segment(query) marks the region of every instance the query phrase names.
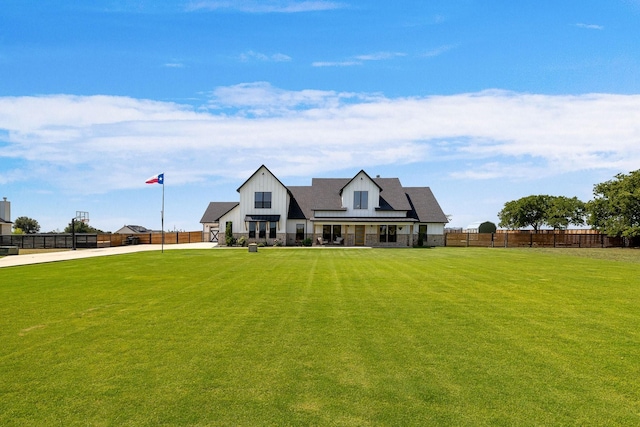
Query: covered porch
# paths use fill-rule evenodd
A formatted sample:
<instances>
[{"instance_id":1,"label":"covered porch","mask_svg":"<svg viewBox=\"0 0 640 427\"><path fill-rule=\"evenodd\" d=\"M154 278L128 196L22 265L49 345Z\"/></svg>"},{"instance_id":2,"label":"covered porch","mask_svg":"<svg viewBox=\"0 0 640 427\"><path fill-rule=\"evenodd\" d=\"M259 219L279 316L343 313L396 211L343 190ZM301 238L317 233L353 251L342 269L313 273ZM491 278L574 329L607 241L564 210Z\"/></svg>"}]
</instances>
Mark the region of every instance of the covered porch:
<instances>
[{"instance_id":1,"label":"covered porch","mask_svg":"<svg viewBox=\"0 0 640 427\"><path fill-rule=\"evenodd\" d=\"M337 219L315 218L313 229L313 246L354 246L387 247L409 247L413 245L414 224L415 220L408 218L376 219L377 220Z\"/></svg>"}]
</instances>

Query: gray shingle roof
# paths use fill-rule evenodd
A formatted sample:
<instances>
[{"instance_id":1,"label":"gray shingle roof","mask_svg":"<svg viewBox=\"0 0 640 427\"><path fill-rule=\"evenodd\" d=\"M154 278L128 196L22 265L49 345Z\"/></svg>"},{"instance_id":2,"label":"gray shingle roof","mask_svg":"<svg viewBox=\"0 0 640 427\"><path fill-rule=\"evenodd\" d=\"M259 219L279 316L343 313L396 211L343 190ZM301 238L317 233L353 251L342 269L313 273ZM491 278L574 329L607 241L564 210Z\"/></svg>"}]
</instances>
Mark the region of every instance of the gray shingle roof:
<instances>
[{"instance_id":1,"label":"gray shingle roof","mask_svg":"<svg viewBox=\"0 0 640 427\"><path fill-rule=\"evenodd\" d=\"M341 191L352 179L338 178L312 178L312 195L313 199L310 208L317 210L343 210L342 202Z\"/></svg>"},{"instance_id":2,"label":"gray shingle roof","mask_svg":"<svg viewBox=\"0 0 640 427\"><path fill-rule=\"evenodd\" d=\"M340 192L352 179L346 178L312 178L312 186L294 186L288 187L294 199L291 204L288 217L292 219L314 218L314 210L343 210ZM404 188L398 178L374 178L374 182L381 188L380 199L380 210L398 210L411 212L413 207L408 197L407 188ZM417 219L428 218L423 222L448 222L431 191L428 187L410 187L412 196L418 209L417 213L408 216Z\"/></svg>"},{"instance_id":3,"label":"gray shingle roof","mask_svg":"<svg viewBox=\"0 0 640 427\"><path fill-rule=\"evenodd\" d=\"M311 218L313 215L313 210L310 208L313 203L313 188L310 186L290 186L288 188L292 196L288 214L288 219L302 219Z\"/></svg>"},{"instance_id":4,"label":"gray shingle roof","mask_svg":"<svg viewBox=\"0 0 640 427\"><path fill-rule=\"evenodd\" d=\"M240 204L237 202L210 202L200 222L201 223L209 223L218 222L221 216L229 212L229 211Z\"/></svg>"},{"instance_id":5,"label":"gray shingle roof","mask_svg":"<svg viewBox=\"0 0 640 427\"><path fill-rule=\"evenodd\" d=\"M411 206L407 199L405 192L398 178L375 178L373 181L382 189L380 196L380 210L404 210L408 211L411 210Z\"/></svg>"},{"instance_id":6,"label":"gray shingle roof","mask_svg":"<svg viewBox=\"0 0 640 427\"><path fill-rule=\"evenodd\" d=\"M429 187L404 187L407 197L413 208L410 215L421 222L447 223L448 219L442 210L431 190Z\"/></svg>"}]
</instances>

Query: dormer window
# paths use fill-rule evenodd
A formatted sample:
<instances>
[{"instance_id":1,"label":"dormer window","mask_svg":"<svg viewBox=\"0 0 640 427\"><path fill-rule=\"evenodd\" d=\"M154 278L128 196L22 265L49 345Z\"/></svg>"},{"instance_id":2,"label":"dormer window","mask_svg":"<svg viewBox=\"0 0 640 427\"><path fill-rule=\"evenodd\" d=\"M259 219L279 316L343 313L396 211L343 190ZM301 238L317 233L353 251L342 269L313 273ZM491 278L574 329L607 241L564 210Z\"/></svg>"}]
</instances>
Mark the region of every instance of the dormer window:
<instances>
[{"instance_id":1,"label":"dormer window","mask_svg":"<svg viewBox=\"0 0 640 427\"><path fill-rule=\"evenodd\" d=\"M271 208L271 204L272 194L271 192L255 192L255 202L254 207L257 209L269 209Z\"/></svg>"},{"instance_id":2,"label":"dormer window","mask_svg":"<svg viewBox=\"0 0 640 427\"><path fill-rule=\"evenodd\" d=\"M354 209L368 209L368 191L354 191Z\"/></svg>"}]
</instances>

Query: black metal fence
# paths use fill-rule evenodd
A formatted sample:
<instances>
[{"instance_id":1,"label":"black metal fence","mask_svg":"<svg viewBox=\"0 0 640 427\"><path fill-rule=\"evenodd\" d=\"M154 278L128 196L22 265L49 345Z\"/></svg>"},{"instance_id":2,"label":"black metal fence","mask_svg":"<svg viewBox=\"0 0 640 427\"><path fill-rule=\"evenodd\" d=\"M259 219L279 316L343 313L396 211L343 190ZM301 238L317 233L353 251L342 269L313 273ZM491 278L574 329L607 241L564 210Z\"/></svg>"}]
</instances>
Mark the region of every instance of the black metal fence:
<instances>
[{"instance_id":1,"label":"black metal fence","mask_svg":"<svg viewBox=\"0 0 640 427\"><path fill-rule=\"evenodd\" d=\"M12 235L0 235L0 246L15 246L21 249L73 249L73 236L70 234L34 234ZM98 234L84 234L77 233L75 237L76 248L98 248Z\"/></svg>"},{"instance_id":2,"label":"black metal fence","mask_svg":"<svg viewBox=\"0 0 640 427\"><path fill-rule=\"evenodd\" d=\"M128 234L95 234L75 233L75 247L79 249L122 246L132 244L177 244L203 242L203 234L200 230L196 232L172 232L158 233ZM63 234L34 234L12 235L0 235L0 246L15 246L21 249L73 249L73 235L70 233Z\"/></svg>"}]
</instances>

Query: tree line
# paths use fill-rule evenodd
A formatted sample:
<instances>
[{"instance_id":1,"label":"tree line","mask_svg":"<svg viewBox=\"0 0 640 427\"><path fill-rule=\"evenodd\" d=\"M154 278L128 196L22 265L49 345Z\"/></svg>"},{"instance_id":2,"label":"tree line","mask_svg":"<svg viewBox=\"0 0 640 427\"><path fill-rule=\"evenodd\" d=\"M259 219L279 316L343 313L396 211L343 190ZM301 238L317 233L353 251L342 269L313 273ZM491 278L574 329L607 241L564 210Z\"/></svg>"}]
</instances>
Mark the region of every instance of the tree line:
<instances>
[{"instance_id":1,"label":"tree line","mask_svg":"<svg viewBox=\"0 0 640 427\"><path fill-rule=\"evenodd\" d=\"M15 219L13 223L13 234L34 234L39 233L41 228L37 220L26 216L22 216ZM63 233L104 233L101 230L94 228L83 222L79 221L71 221L64 230ZM55 234L59 231L53 231L49 233Z\"/></svg>"},{"instance_id":2,"label":"tree line","mask_svg":"<svg viewBox=\"0 0 640 427\"><path fill-rule=\"evenodd\" d=\"M532 195L505 203L504 207L498 214L499 226L510 229L531 228L536 232L544 225L554 229L565 229L572 225L579 226L588 225L592 228L610 236L630 238L634 247L640 243L640 169L626 174L618 174L611 180L594 185L593 193L594 199L585 203L576 197L553 196L547 195Z\"/></svg>"}]
</instances>

